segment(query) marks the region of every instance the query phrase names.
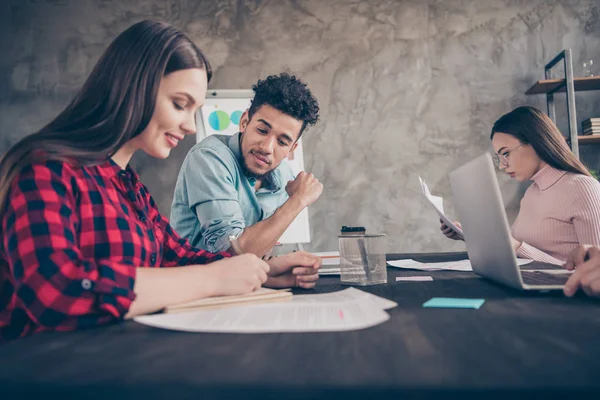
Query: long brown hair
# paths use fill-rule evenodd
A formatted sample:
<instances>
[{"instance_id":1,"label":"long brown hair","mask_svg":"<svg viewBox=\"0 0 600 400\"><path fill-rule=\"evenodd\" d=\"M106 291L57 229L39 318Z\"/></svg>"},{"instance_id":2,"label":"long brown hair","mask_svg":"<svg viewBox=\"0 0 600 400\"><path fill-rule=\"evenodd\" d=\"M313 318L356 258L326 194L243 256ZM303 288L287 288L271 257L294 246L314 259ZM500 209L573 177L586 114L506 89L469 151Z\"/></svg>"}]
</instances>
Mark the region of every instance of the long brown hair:
<instances>
[{"instance_id":1,"label":"long brown hair","mask_svg":"<svg viewBox=\"0 0 600 400\"><path fill-rule=\"evenodd\" d=\"M574 155L569 148L564 138L559 130L550 118L543 112L533 107L525 106L521 106L504 115L495 122L492 129L490 139L493 139L494 135L499 132L511 135L518 139L523 143L531 145L539 157L545 162L554 168L572 173L592 176L588 170Z\"/></svg>"},{"instance_id":2,"label":"long brown hair","mask_svg":"<svg viewBox=\"0 0 600 400\"><path fill-rule=\"evenodd\" d=\"M79 166L95 165L105 161L114 154L127 142L142 132L148 125L153 114L160 81L164 75L183 69L198 68L205 70L209 81L212 75L211 66L202 52L185 34L163 22L144 20L133 25L116 37L103 54L81 89L68 106L52 121L39 131L25 137L8 150L0 162L0 214L4 209L12 181L25 167L37 161L52 160L66 161Z\"/></svg>"}]
</instances>

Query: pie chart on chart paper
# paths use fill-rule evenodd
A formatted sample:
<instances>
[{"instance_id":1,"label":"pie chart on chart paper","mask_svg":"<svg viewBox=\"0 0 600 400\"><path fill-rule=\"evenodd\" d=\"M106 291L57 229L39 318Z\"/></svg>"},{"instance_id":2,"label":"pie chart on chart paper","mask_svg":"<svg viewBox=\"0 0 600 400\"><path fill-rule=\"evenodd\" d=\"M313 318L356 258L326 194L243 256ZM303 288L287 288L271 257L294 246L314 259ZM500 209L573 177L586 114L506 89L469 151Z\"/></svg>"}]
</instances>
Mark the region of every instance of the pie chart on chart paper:
<instances>
[{"instance_id":1,"label":"pie chart on chart paper","mask_svg":"<svg viewBox=\"0 0 600 400\"><path fill-rule=\"evenodd\" d=\"M242 115L242 111L238 110L232 112L230 118L232 123L238 126Z\"/></svg>"},{"instance_id":2,"label":"pie chart on chart paper","mask_svg":"<svg viewBox=\"0 0 600 400\"><path fill-rule=\"evenodd\" d=\"M211 113L208 118L208 121L212 129L216 131L221 131L226 130L230 123L230 119L228 114L224 111L220 110L216 110Z\"/></svg>"}]
</instances>

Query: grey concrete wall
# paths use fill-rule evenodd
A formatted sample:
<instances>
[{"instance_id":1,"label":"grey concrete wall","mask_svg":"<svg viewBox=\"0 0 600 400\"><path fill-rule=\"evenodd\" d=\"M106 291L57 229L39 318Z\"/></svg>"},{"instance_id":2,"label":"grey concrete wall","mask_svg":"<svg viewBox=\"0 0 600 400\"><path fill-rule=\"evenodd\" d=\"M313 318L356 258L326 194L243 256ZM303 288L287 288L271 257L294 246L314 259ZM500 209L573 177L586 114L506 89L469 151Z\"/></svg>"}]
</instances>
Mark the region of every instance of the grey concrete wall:
<instances>
[{"instance_id":1,"label":"grey concrete wall","mask_svg":"<svg viewBox=\"0 0 600 400\"><path fill-rule=\"evenodd\" d=\"M446 196L448 213L455 216L447 174L455 167L489 149L488 131L496 118L516 106L526 104L544 107L543 96L528 97L523 94L534 81L543 77L543 65L564 48L573 48L575 72L581 74L581 62L592 57L600 65L600 6L597 0L568 1L544 0L491 0L463 1L419 0L396 1L300 0L224 0L214 1L170 0L125 1L107 0L11 0L0 3L0 154L15 141L45 124L67 104L110 41L126 27L146 17L167 20L190 35L206 52L216 72L210 88L230 89L249 88L257 79L286 70L304 79L318 96L322 109L322 123L305 134L305 165L324 182L324 194L310 210L314 251L335 249L340 225L365 225L369 230L388 233L388 251L439 251L464 249L463 244L447 240L439 234L435 214L421 199L416 174L425 177L434 193ZM168 216L175 180L181 161L195 139L189 138L166 160L154 160L140 153L133 163L154 195L162 212ZM577 94L578 119L600 115L600 93ZM500 175L502 189L511 217L515 213L524 188ZM583 159L598 170L598 146L585 146ZM564 101L559 99L559 127L566 129Z\"/></svg>"}]
</instances>

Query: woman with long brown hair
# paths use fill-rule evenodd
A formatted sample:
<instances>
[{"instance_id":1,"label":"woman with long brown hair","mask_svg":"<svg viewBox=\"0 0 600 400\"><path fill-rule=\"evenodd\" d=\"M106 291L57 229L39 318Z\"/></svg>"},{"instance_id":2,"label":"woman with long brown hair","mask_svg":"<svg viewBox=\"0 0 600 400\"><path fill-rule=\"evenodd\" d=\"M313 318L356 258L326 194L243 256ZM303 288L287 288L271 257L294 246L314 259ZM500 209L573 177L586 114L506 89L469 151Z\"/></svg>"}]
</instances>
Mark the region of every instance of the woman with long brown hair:
<instances>
[{"instance_id":1,"label":"woman with long brown hair","mask_svg":"<svg viewBox=\"0 0 600 400\"><path fill-rule=\"evenodd\" d=\"M229 253L212 254L195 248L179 237L159 211L148 191L128 164L134 152L140 149L151 156L164 159L183 137L195 133L195 112L202 106L212 70L205 56L184 34L165 23L143 20L120 34L107 49L75 98L59 116L38 132L26 137L12 147L0 161L0 341L43 331L80 329L159 310L169 305L204 297L248 293L264 284L273 287L293 286L312 287L318 276L319 259L304 252L274 258L267 263L251 254L229 258Z\"/></svg>"},{"instance_id":2,"label":"woman with long brown hair","mask_svg":"<svg viewBox=\"0 0 600 400\"><path fill-rule=\"evenodd\" d=\"M584 165L573 155L558 128L546 114L535 108L524 106L517 108L498 119L492 128L491 137L497 166L518 182L533 181L521 201L519 213L512 227L512 242L517 256L562 265L571 251L581 244L600 245L600 183L594 179ZM441 230L447 236L454 239L461 239L452 229L443 224Z\"/></svg>"}]
</instances>

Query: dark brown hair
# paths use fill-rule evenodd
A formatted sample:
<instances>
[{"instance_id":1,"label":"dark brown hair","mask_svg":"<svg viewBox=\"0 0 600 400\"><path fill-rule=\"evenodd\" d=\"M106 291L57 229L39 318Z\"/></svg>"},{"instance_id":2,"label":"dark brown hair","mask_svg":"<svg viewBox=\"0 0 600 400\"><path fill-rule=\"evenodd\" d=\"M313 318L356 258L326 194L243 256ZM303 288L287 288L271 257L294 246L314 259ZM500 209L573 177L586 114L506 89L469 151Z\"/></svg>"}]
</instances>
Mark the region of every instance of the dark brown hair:
<instances>
[{"instance_id":1,"label":"dark brown hair","mask_svg":"<svg viewBox=\"0 0 600 400\"><path fill-rule=\"evenodd\" d=\"M166 23L146 20L136 23L116 37L103 54L81 89L68 106L52 121L39 131L23 138L7 151L0 162L0 214L4 209L12 181L25 167L37 161L52 160L66 161L78 166L95 165L105 161L114 154L127 142L142 132L148 125L153 114L160 81L167 74L183 69L198 68L205 70L210 81L212 73L210 64L200 49L184 34Z\"/></svg>"},{"instance_id":2,"label":"dark brown hair","mask_svg":"<svg viewBox=\"0 0 600 400\"><path fill-rule=\"evenodd\" d=\"M302 122L302 126L296 140L298 140L308 125L312 126L316 124L319 118L319 107L318 102L306 84L299 79L286 73L282 73L278 75L272 75L263 80L259 80L252 88L255 94L248 112L249 119L252 119L257 110L264 105L269 105L278 110Z\"/></svg>"},{"instance_id":3,"label":"dark brown hair","mask_svg":"<svg viewBox=\"0 0 600 400\"><path fill-rule=\"evenodd\" d=\"M554 168L573 173L591 176L590 172L574 155L569 148L562 134L552 120L543 112L533 107L523 106L515 109L499 118L495 123L492 129L490 139L492 139L497 132L508 134L517 138L523 143L531 145L541 160L542 160Z\"/></svg>"}]
</instances>

